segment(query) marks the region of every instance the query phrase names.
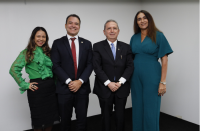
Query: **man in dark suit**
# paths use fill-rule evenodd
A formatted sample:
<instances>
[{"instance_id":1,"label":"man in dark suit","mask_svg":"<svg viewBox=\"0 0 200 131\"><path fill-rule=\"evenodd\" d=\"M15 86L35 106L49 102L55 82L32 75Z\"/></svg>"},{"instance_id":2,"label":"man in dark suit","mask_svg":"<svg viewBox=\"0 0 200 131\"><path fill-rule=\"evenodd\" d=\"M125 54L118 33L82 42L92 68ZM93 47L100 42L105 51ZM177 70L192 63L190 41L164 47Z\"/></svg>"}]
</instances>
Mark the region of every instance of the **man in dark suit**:
<instances>
[{"instance_id":1,"label":"man in dark suit","mask_svg":"<svg viewBox=\"0 0 200 131\"><path fill-rule=\"evenodd\" d=\"M67 35L55 40L53 43L51 53L51 59L53 63L53 72L57 76L56 91L57 95L58 93L58 98L59 110L61 118L61 131L71 131L71 119L72 115L73 107L75 108L76 117L77 121L76 126L76 131L86 131L86 124L87 112L89 100L89 93L91 92L89 78L91 74L93 69L92 62L92 46L91 42L83 38L77 36L79 31L81 22L79 16L72 14L67 17L65 27L67 31Z\"/></svg>"},{"instance_id":2,"label":"man in dark suit","mask_svg":"<svg viewBox=\"0 0 200 131\"><path fill-rule=\"evenodd\" d=\"M119 30L117 22L113 20L109 20L105 23L104 28L104 35L105 35L107 39L96 43L93 46L93 64L94 70L96 74L95 83L93 92L98 96L100 104L102 117L102 131L111 131L110 124L112 111L113 109L113 105L115 105L114 107L115 111L115 115L116 131L124 131L124 119L125 107L128 95L129 95L130 91L130 85L129 80L132 74L133 70L132 54L131 49L129 45L123 42L118 41L117 39L119 32Z\"/></svg>"}]
</instances>

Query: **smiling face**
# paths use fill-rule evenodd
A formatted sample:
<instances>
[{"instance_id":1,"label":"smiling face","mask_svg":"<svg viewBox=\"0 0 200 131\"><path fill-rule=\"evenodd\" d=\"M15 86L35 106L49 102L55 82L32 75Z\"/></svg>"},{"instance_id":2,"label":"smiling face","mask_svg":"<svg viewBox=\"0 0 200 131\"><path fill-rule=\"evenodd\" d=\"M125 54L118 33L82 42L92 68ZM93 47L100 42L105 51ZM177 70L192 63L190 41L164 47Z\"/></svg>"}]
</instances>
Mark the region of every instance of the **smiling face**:
<instances>
[{"instance_id":1,"label":"smiling face","mask_svg":"<svg viewBox=\"0 0 200 131\"><path fill-rule=\"evenodd\" d=\"M144 13L139 13L137 16L137 23L140 29L142 30L146 30L148 27L148 20Z\"/></svg>"},{"instance_id":2,"label":"smiling face","mask_svg":"<svg viewBox=\"0 0 200 131\"><path fill-rule=\"evenodd\" d=\"M40 30L36 32L38 33L35 34L34 42L35 40L36 45L40 47L44 45L46 41L46 33L44 31Z\"/></svg>"},{"instance_id":3,"label":"smiling face","mask_svg":"<svg viewBox=\"0 0 200 131\"><path fill-rule=\"evenodd\" d=\"M108 40L112 42L116 41L120 30L119 29L117 23L113 22L108 22L105 27L104 31L103 31L105 36L106 36Z\"/></svg>"},{"instance_id":4,"label":"smiling face","mask_svg":"<svg viewBox=\"0 0 200 131\"><path fill-rule=\"evenodd\" d=\"M80 29L80 22L78 18L72 16L70 17L69 17L66 24L65 25L66 31L67 29L67 34L71 36L76 36L78 33Z\"/></svg>"}]
</instances>

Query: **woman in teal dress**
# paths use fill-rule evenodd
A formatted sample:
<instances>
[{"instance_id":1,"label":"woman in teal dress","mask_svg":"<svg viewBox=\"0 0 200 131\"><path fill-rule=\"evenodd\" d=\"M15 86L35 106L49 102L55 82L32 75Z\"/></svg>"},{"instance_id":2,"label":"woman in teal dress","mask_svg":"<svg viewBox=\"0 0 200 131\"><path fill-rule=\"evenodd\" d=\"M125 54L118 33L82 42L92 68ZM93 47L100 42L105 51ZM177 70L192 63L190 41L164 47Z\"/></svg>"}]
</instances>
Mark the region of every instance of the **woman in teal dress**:
<instances>
[{"instance_id":1,"label":"woman in teal dress","mask_svg":"<svg viewBox=\"0 0 200 131\"><path fill-rule=\"evenodd\" d=\"M32 32L28 45L23 51L21 51L19 55L12 65L9 72L11 75L15 80L20 88L19 89L21 94L23 94L26 90L31 114L32 126L34 130L35 131L51 131L52 126L54 122L59 121L57 105L57 101L55 93L55 83L53 79L52 66L53 65L50 59L50 48L48 44L48 35L46 31L43 27L36 27ZM25 83L25 79L22 78L22 74L21 72L23 68L24 66L27 74L28 72L30 80L30 83L26 82Z\"/></svg>"},{"instance_id":2,"label":"woman in teal dress","mask_svg":"<svg viewBox=\"0 0 200 131\"><path fill-rule=\"evenodd\" d=\"M147 11L141 10L136 15L134 21L134 30L135 34L131 38L130 44L134 58L134 70L133 75L131 79L131 87L132 103L132 107L133 131L159 131L159 118L160 110L161 96L166 93L166 77L167 71L168 55L173 52L167 40L162 32L157 29L154 23L152 16ZM161 66L158 61L159 57L161 60Z\"/></svg>"}]
</instances>

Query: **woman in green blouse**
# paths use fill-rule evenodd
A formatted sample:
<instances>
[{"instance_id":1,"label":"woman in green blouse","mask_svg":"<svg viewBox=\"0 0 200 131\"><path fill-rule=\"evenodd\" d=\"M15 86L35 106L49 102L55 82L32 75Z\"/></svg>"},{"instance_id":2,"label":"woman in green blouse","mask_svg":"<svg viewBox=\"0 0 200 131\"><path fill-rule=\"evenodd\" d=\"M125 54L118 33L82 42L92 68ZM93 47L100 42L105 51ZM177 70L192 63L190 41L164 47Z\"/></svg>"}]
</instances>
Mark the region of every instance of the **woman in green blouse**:
<instances>
[{"instance_id":1,"label":"woman in green blouse","mask_svg":"<svg viewBox=\"0 0 200 131\"><path fill-rule=\"evenodd\" d=\"M34 131L51 131L51 130L53 123L59 120L58 114L57 103L55 92L55 83L53 79L52 66L53 65L50 59L50 48L48 44L49 37L46 31L43 27L36 27L32 32L28 45L23 51L21 51L19 55L12 65L9 72L15 80L19 86L20 93L22 94L27 90L28 101L29 103L31 115L32 125ZM28 72L30 80L30 83L26 82L25 83L25 79L22 78L22 74L21 72L23 68L24 66L27 74Z\"/></svg>"}]
</instances>

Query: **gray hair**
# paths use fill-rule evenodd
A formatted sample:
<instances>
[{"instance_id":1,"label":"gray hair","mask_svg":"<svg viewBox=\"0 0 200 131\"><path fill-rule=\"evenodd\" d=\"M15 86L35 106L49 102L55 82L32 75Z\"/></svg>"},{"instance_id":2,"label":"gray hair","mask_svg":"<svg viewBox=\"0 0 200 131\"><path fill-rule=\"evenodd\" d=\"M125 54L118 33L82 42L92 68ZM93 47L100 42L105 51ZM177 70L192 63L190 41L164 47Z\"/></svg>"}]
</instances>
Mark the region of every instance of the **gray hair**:
<instances>
[{"instance_id":1,"label":"gray hair","mask_svg":"<svg viewBox=\"0 0 200 131\"><path fill-rule=\"evenodd\" d=\"M108 19L104 25L104 31L106 27L106 24L110 22L115 22L117 24L118 30L119 28L118 23L114 20L113 19L109 19L109 21Z\"/></svg>"}]
</instances>

